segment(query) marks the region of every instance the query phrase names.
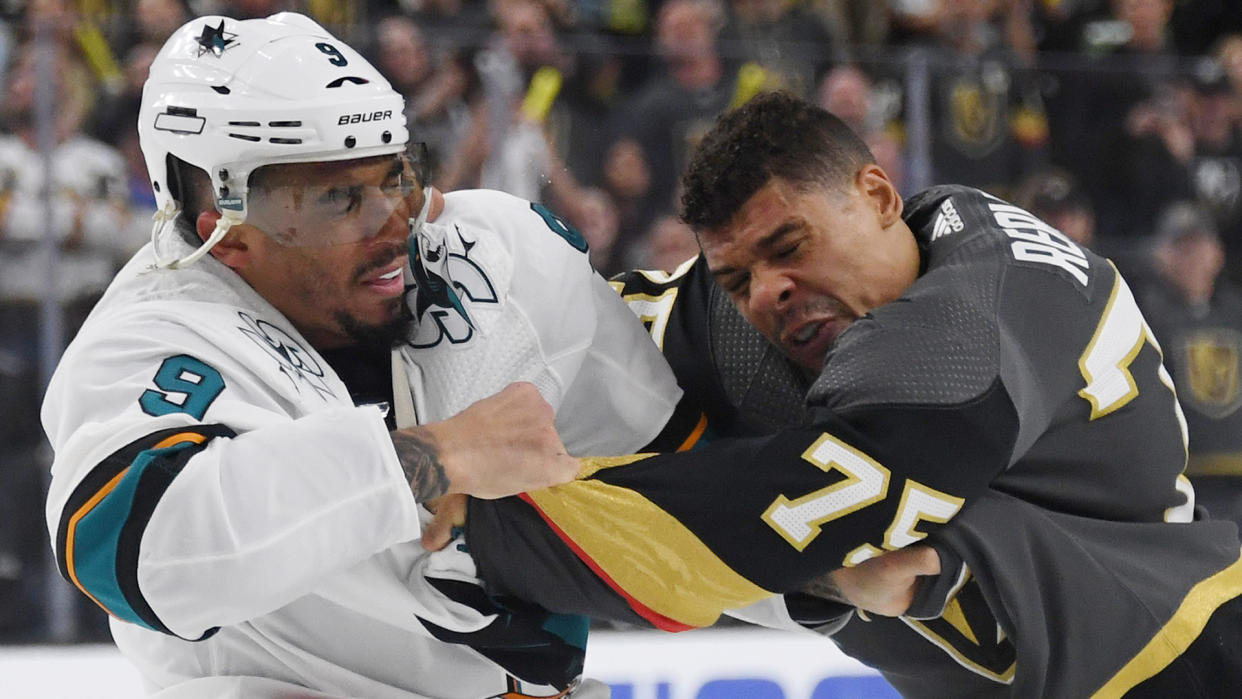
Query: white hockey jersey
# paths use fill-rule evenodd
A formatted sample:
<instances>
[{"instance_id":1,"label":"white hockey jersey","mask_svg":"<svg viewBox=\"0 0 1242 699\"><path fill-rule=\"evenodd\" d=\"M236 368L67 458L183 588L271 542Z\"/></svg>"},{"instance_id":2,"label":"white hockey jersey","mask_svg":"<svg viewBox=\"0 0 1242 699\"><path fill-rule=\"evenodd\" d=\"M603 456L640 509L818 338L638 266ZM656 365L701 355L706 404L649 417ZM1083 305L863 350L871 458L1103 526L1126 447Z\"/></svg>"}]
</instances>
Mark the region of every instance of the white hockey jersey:
<instances>
[{"instance_id":1,"label":"white hockey jersey","mask_svg":"<svg viewBox=\"0 0 1242 699\"><path fill-rule=\"evenodd\" d=\"M226 267L209 257L185 269L147 272L152 252L144 247L118 276L61 360L44 401L42 420L56 455L46 514L62 573L109 611L117 646L139 667L149 690L162 696L315 696L385 698L484 698L558 695L555 687L522 683L468 645L438 641L425 624L466 634L490 623L487 614L453 601L428 584L424 574L434 567L443 577L468 579L471 565L456 551L428 555L416 540L429 515L412 498L377 406L354 406L338 376L285 318ZM557 427L571 453L628 453L656 437L681 393L651 339L608 285L590 270L580 237L540 206L492 191L450 193L438 222L461 308L419 303L419 332L399 354L419 422L440 420L518 380L532 381L557 411ZM179 255L189 247L170 240Z\"/></svg>"}]
</instances>

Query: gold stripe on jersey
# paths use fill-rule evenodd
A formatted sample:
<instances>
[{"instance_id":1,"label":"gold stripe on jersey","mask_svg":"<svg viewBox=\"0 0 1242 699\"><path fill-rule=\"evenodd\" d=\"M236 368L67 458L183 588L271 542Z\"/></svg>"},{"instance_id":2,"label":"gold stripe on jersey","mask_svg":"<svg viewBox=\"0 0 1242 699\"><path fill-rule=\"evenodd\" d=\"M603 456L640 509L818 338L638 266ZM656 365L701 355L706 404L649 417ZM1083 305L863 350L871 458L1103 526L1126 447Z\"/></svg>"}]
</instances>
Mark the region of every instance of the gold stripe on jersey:
<instances>
[{"instance_id":1,"label":"gold stripe on jersey","mask_svg":"<svg viewBox=\"0 0 1242 699\"><path fill-rule=\"evenodd\" d=\"M1220 452L1216 453L1203 453L1191 455L1185 472L1191 476L1242 476L1242 452Z\"/></svg>"},{"instance_id":2,"label":"gold stripe on jersey","mask_svg":"<svg viewBox=\"0 0 1242 699\"><path fill-rule=\"evenodd\" d=\"M584 457L579 459L580 469L577 478L581 480L589 478L599 471L609 468L627 465L657 455L653 453L640 453L631 455L608 457Z\"/></svg>"},{"instance_id":3,"label":"gold stripe on jersey","mask_svg":"<svg viewBox=\"0 0 1242 699\"><path fill-rule=\"evenodd\" d=\"M65 565L71 582L101 608L110 612L107 607L88 591L79 579L76 571L74 546L77 526L80 520L88 514L115 489L130 470L127 466L119 472L90 497L69 519L65 542ZM165 438L150 448L152 451L185 442L202 443L208 438L204 435L192 432L181 432Z\"/></svg>"},{"instance_id":4,"label":"gold stripe on jersey","mask_svg":"<svg viewBox=\"0 0 1242 699\"><path fill-rule=\"evenodd\" d=\"M970 658L952 643L931 629L928 625L921 621L904 617L899 618L919 634L947 653L953 660L963 667L982 676L1000 683L1008 685L1012 683L1016 672L1017 665L1016 661L1011 664L1002 672L996 672ZM945 620L956 628L961 628L950 620ZM998 642L1003 641L998 633Z\"/></svg>"},{"instance_id":5,"label":"gold stripe on jersey","mask_svg":"<svg viewBox=\"0 0 1242 699\"><path fill-rule=\"evenodd\" d=\"M628 596L660 615L689 626L702 627L714 624L722 611L742 607L773 595L734 571L677 519L636 492L594 479L527 493L528 497L574 546L590 559L588 564L601 570ZM645 455L615 459L591 459L593 471L642 459ZM619 529L628 531L625 538L614 535Z\"/></svg>"},{"instance_id":6,"label":"gold stripe on jersey","mask_svg":"<svg viewBox=\"0 0 1242 699\"><path fill-rule=\"evenodd\" d=\"M1200 635L1212 615L1220 606L1242 594L1242 556L1230 566L1195 585L1186 596L1172 617L1141 651L1136 655L1098 691L1092 695L1092 699L1105 699L1123 696L1136 686L1159 673L1184 653Z\"/></svg>"}]
</instances>

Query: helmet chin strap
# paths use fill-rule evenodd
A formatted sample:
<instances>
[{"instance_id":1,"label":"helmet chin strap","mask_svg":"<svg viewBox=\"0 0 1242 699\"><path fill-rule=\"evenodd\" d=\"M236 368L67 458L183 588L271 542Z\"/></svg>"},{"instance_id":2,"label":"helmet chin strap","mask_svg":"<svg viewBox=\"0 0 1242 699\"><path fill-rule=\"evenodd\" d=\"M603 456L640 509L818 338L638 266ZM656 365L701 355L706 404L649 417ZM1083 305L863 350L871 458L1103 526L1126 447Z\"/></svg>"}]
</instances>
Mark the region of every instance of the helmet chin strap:
<instances>
[{"instance_id":1,"label":"helmet chin strap","mask_svg":"<svg viewBox=\"0 0 1242 699\"><path fill-rule=\"evenodd\" d=\"M423 192L424 200L419 212L416 217L410 224L410 232L415 235L422 230L427 221L432 202L432 196L433 190L432 186L428 185L423 188Z\"/></svg>"},{"instance_id":2,"label":"helmet chin strap","mask_svg":"<svg viewBox=\"0 0 1242 699\"><path fill-rule=\"evenodd\" d=\"M153 215L154 222L152 232L152 248L155 259L152 269L178 269L194 263L207 254L228 232L232 226L243 222L245 218L231 211L225 211L217 221L211 234L201 245L188 255L170 260L165 258L161 252L160 241L166 229L180 214L180 207L172 201Z\"/></svg>"}]
</instances>

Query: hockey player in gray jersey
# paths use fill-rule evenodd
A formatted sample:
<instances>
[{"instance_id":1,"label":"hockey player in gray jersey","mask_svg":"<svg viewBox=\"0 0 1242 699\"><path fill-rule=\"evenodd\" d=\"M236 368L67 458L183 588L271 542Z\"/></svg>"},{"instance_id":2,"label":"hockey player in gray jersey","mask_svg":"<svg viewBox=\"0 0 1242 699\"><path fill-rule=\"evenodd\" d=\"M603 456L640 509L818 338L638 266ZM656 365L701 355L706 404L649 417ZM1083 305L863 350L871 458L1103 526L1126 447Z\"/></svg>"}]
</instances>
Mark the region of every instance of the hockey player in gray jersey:
<instances>
[{"instance_id":1,"label":"hockey player in gray jersey","mask_svg":"<svg viewBox=\"0 0 1242 699\"><path fill-rule=\"evenodd\" d=\"M905 695L915 697L1230 697L1242 692L1242 571L1237 530L1231 523L1197 519L1186 466L1186 427L1156 341L1116 268L1015 206L970 188L934 187L905 202L856 137L831 115L785 95L766 95L721 118L696 152L685 179L684 216L699 235L704 257L670 274L632 274L615 282L665 351L688 394L706 406L718 432L767 435L717 440L686 454L644 455L596 463L588 479L513 499L471 502L466 534L483 575L498 590L537 600L555 609L605 614L674 630L703 624L703 599L751 601L755 587L794 594L764 620L831 630L844 650L878 668ZM914 544L934 545L942 573L920 581L911 606L890 617L852 613L822 602L838 593L822 583L809 586L818 599L777 587L776 570L848 567ZM532 563L528 574L497 577L527 555L512 536L538 543L557 567ZM806 470L824 474L818 489L796 484ZM511 536L502 551L492 530ZM550 537L535 518L554 524Z\"/></svg>"}]
</instances>

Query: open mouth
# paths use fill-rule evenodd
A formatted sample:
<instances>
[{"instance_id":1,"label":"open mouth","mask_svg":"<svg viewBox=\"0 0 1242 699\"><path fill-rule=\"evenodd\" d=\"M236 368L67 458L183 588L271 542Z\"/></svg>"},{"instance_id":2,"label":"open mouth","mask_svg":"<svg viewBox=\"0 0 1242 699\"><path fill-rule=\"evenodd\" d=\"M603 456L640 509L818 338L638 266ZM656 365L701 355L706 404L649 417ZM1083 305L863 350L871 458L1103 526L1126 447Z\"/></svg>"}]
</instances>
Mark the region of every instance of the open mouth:
<instances>
[{"instance_id":1,"label":"open mouth","mask_svg":"<svg viewBox=\"0 0 1242 699\"><path fill-rule=\"evenodd\" d=\"M780 344L785 353L801 365L816 370L822 364L824 357L834 343L837 336L849 322L835 316L802 324L780 336Z\"/></svg>"},{"instance_id":2,"label":"open mouth","mask_svg":"<svg viewBox=\"0 0 1242 699\"><path fill-rule=\"evenodd\" d=\"M385 295L400 295L404 290L404 280L402 274L403 264L382 274L377 275L364 281L364 284Z\"/></svg>"},{"instance_id":3,"label":"open mouth","mask_svg":"<svg viewBox=\"0 0 1242 699\"><path fill-rule=\"evenodd\" d=\"M805 344L811 341L826 324L826 321L822 322L810 323L803 326L795 332L788 335L789 340L792 344L799 345Z\"/></svg>"}]
</instances>

